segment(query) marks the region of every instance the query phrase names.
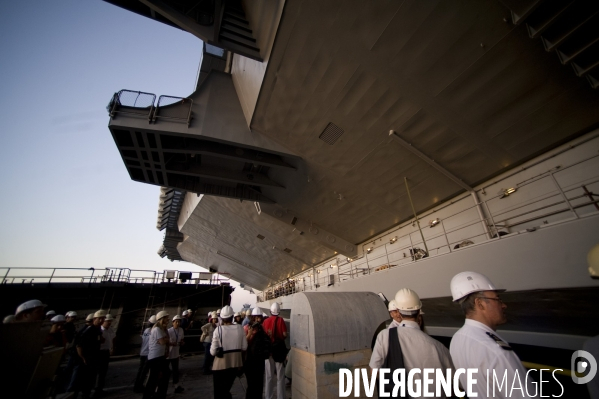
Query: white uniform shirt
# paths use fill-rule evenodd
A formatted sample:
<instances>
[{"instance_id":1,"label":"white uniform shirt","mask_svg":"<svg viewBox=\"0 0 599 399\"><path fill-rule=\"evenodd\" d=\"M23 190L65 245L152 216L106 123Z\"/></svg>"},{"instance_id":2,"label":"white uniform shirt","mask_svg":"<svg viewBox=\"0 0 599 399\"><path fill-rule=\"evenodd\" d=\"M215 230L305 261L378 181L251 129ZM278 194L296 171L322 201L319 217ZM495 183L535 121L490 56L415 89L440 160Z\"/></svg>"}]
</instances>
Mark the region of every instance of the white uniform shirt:
<instances>
[{"instance_id":1,"label":"white uniform shirt","mask_svg":"<svg viewBox=\"0 0 599 399\"><path fill-rule=\"evenodd\" d=\"M179 343L183 340L184 336L184 331L180 326L176 331L173 326L167 330L168 332L170 344L169 351L168 359L175 359L179 357L179 347L180 349Z\"/></svg>"},{"instance_id":2,"label":"white uniform shirt","mask_svg":"<svg viewBox=\"0 0 599 399\"><path fill-rule=\"evenodd\" d=\"M140 356L148 356L149 348L149 340L150 336L151 328L146 328L143 333L142 336L142 343L141 347Z\"/></svg>"},{"instance_id":3,"label":"white uniform shirt","mask_svg":"<svg viewBox=\"0 0 599 399\"><path fill-rule=\"evenodd\" d=\"M452 376L453 374L454 366L448 349L441 343L420 330L420 326L414 321L403 320L397 328L397 332L402 351L406 372L414 368L424 369L429 368L452 369ZM389 348L389 329L384 329L378 334L372 354L369 365L373 369L378 369L383 367ZM416 374L415 380L422 376L422 374ZM429 385L429 389L434 391L434 387Z\"/></svg>"},{"instance_id":4,"label":"white uniform shirt","mask_svg":"<svg viewBox=\"0 0 599 399\"><path fill-rule=\"evenodd\" d=\"M401 322L397 322L397 321L393 319L392 321L387 328L388 329L396 327L401 327Z\"/></svg>"},{"instance_id":5,"label":"white uniform shirt","mask_svg":"<svg viewBox=\"0 0 599 399\"><path fill-rule=\"evenodd\" d=\"M229 325L218 326L214 331L210 352L214 357L217 352L217 348L221 347L221 341L224 352L228 351L237 350L246 351L248 346L245 332L241 325ZM212 370L221 370L236 367L242 367L243 365L241 352L233 352L229 353L225 353L223 358L215 357Z\"/></svg>"},{"instance_id":6,"label":"white uniform shirt","mask_svg":"<svg viewBox=\"0 0 599 399\"><path fill-rule=\"evenodd\" d=\"M100 349L101 350L112 350L113 348L113 341L116 335L115 331L111 327L107 328L107 329L102 326L101 328L104 340L104 343L101 344Z\"/></svg>"},{"instance_id":7,"label":"white uniform shirt","mask_svg":"<svg viewBox=\"0 0 599 399\"><path fill-rule=\"evenodd\" d=\"M528 398L526 391L526 380L528 381L528 391L531 395L538 394L531 379L531 375L526 379L527 370L523 366L519 358L509 346L505 340L498 336L496 332L484 324L467 318L463 327L454 334L450 346L450 351L456 368L478 368L478 373L472 374L477 381L473 386L473 391L477 393L479 398L493 397L498 398ZM496 379L501 385L504 374L508 375L505 383L500 391L499 386L495 386L495 395L493 395L493 371L497 377ZM515 382L515 387L521 386L523 390L517 389L510 391L513 384L516 370L520 380ZM462 373L460 380L462 387L466 387L466 376ZM487 395L487 369L489 373L489 395ZM506 393L506 382L507 384L507 396Z\"/></svg>"},{"instance_id":8,"label":"white uniform shirt","mask_svg":"<svg viewBox=\"0 0 599 399\"><path fill-rule=\"evenodd\" d=\"M158 340L167 336L166 332L160 328L155 325L150 332L149 345L148 360L162 356L166 356L166 345L159 344Z\"/></svg>"}]
</instances>

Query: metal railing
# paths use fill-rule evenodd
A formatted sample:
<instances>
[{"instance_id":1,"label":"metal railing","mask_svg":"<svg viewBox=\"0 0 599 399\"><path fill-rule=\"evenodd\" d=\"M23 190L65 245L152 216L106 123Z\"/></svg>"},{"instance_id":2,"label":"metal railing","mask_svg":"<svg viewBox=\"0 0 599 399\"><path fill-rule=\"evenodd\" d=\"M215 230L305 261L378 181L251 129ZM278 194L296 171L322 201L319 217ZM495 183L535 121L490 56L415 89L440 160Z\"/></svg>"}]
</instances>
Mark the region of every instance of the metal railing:
<instances>
[{"instance_id":1,"label":"metal railing","mask_svg":"<svg viewBox=\"0 0 599 399\"><path fill-rule=\"evenodd\" d=\"M540 174L514 185L516 191L510 194L500 193L475 203L469 194L445 206L461 206L460 210L442 218L438 208L418 218L422 219L439 217L437 224L432 227L427 226L422 228L429 252L424 251L424 244L419 231L412 222L412 231L392 237L385 242L379 237L362 245L362 255L356 258L337 258L324 262L279 283L258 295L259 301L340 283L344 281L388 270L425 259L450 253L491 240L499 240L508 235L525 234L546 225L555 224L599 214L599 168L595 165L599 159L596 155L564 168L557 168ZM388 237L409 227L409 222L382 236ZM578 177L573 185L559 181L571 181L573 175ZM578 174L587 174L586 178L579 178ZM478 212L482 208L482 216Z\"/></svg>"},{"instance_id":2,"label":"metal railing","mask_svg":"<svg viewBox=\"0 0 599 399\"><path fill-rule=\"evenodd\" d=\"M173 121L186 123L189 128L192 118L192 110L193 100L189 98L178 97L163 95L160 96L156 105L156 94L150 93L127 90L121 90L114 94L107 106L107 110L111 118L116 118L117 114L126 114L146 117L150 123L156 123L158 119L167 119Z\"/></svg>"},{"instance_id":3,"label":"metal railing","mask_svg":"<svg viewBox=\"0 0 599 399\"><path fill-rule=\"evenodd\" d=\"M26 284L30 285L41 284L64 283L112 284L154 284L169 283L198 285L202 283L216 285L230 281L229 277L225 278L218 274L212 274L210 279L206 278L208 273L202 272L170 271L136 270L125 268L107 268L103 269L87 268L35 268L15 267L13 268L0 268L1 284Z\"/></svg>"}]
</instances>

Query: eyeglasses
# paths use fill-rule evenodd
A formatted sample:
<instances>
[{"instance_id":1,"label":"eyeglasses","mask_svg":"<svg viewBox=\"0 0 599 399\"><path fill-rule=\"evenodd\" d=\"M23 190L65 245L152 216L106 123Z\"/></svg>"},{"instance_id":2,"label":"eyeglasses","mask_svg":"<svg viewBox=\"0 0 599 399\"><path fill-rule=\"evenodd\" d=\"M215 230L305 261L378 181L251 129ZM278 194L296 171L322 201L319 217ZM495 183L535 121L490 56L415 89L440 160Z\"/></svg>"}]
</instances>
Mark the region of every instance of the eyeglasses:
<instances>
[{"instance_id":1,"label":"eyeglasses","mask_svg":"<svg viewBox=\"0 0 599 399\"><path fill-rule=\"evenodd\" d=\"M497 301L502 304L505 303L501 300L503 299L497 298L492 298L483 296L478 298L484 299L493 300Z\"/></svg>"}]
</instances>

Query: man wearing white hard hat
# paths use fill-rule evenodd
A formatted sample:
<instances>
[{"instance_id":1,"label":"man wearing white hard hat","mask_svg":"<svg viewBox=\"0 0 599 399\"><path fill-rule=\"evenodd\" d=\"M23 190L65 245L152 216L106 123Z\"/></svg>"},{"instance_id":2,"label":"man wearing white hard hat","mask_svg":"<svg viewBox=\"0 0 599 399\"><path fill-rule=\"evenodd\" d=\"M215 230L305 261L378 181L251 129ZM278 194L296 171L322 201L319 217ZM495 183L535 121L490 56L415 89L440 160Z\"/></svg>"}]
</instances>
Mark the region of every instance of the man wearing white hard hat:
<instances>
[{"instance_id":1,"label":"man wearing white hard hat","mask_svg":"<svg viewBox=\"0 0 599 399\"><path fill-rule=\"evenodd\" d=\"M459 303L466 319L463 327L453 336L450 346L450 351L456 368L478 368L478 373L474 376L477 382L473 386L473 392L477 393L479 397L487 397L487 389L493 389L493 372L497 377L496 381L502 381L505 375L511 385L517 373L520 379L519 384L524 389L510 390L500 389L497 385L495 392L497 398L528 398L527 392L536 393L535 383L530 378L526 378L527 371L509 344L496 333L497 327L507 321L505 310L507 307L497 295L505 289L499 289L484 275L474 272L461 272L453 277L450 285L453 301ZM460 375L460 382L463 387L467 386L466 375Z\"/></svg>"},{"instance_id":2,"label":"man wearing white hard hat","mask_svg":"<svg viewBox=\"0 0 599 399\"><path fill-rule=\"evenodd\" d=\"M111 326L115 318L111 314L107 314L104 322L101 327L104 342L101 344L98 367L98 376L97 385L95 390L97 395L102 394L105 384L106 377L110 360L110 356L113 354L114 346L114 341L116 334L114 330Z\"/></svg>"},{"instance_id":3,"label":"man wearing white hard hat","mask_svg":"<svg viewBox=\"0 0 599 399\"><path fill-rule=\"evenodd\" d=\"M169 321L169 315L167 311L160 311L156 316L156 323L153 327L150 333L148 358L149 376L143 395L143 399L149 399L153 398L164 399L166 396L170 374L169 364L166 358L166 353L169 341L167 329Z\"/></svg>"},{"instance_id":4,"label":"man wearing white hard hat","mask_svg":"<svg viewBox=\"0 0 599 399\"><path fill-rule=\"evenodd\" d=\"M49 321L51 321L52 318L58 314L53 310L50 310L46 312L45 319Z\"/></svg>"},{"instance_id":5,"label":"man wearing white hard hat","mask_svg":"<svg viewBox=\"0 0 599 399\"><path fill-rule=\"evenodd\" d=\"M174 393L180 393L184 391L183 387L179 385L179 361L180 355L179 348L185 344L184 339L184 330L180 326L183 318L177 314L173 319L173 326L168 329L169 339L169 352L167 358L171 366L173 383L175 387Z\"/></svg>"},{"instance_id":6,"label":"man wearing white hard hat","mask_svg":"<svg viewBox=\"0 0 599 399\"><path fill-rule=\"evenodd\" d=\"M245 313L245 317L242 322L242 327L244 327L244 329L246 325L250 324L251 311L250 309L246 309Z\"/></svg>"},{"instance_id":7,"label":"man wearing white hard hat","mask_svg":"<svg viewBox=\"0 0 599 399\"><path fill-rule=\"evenodd\" d=\"M264 330L271 340L271 356L265 362L265 373L266 377L265 384L265 399L274 399L275 392L273 392L271 384L276 368L276 394L277 399L285 399L285 380L283 362L284 362L288 351L286 347L285 340L287 336L287 330L286 325L282 317L279 317L280 309L280 305L276 302L270 306L270 312L272 316L263 321L262 325Z\"/></svg>"},{"instance_id":8,"label":"man wearing white hard hat","mask_svg":"<svg viewBox=\"0 0 599 399\"><path fill-rule=\"evenodd\" d=\"M243 370L243 361L242 352L247 351L247 342L242 326L232 324L234 312L230 306L224 306L221 311L222 325L217 327L213 334L213 338L210 353L215 357L212 369L213 373L214 399L231 398L230 390L236 378Z\"/></svg>"},{"instance_id":9,"label":"man wearing white hard hat","mask_svg":"<svg viewBox=\"0 0 599 399\"><path fill-rule=\"evenodd\" d=\"M92 325L86 327L86 328L77 339L76 347L79 358L79 370L77 374L80 381L75 384L75 392L82 392L84 397L89 397L92 389L95 383L98 369L100 353L100 346L104 341L101 328L106 316L106 311L102 310L98 310L93 315Z\"/></svg>"},{"instance_id":10,"label":"man wearing white hard hat","mask_svg":"<svg viewBox=\"0 0 599 399\"><path fill-rule=\"evenodd\" d=\"M22 322L43 321L45 316L44 310L47 305L38 300L30 300L23 303L17 307L15 314L15 322Z\"/></svg>"},{"instance_id":11,"label":"man wearing white hard hat","mask_svg":"<svg viewBox=\"0 0 599 399\"><path fill-rule=\"evenodd\" d=\"M240 312L236 312L235 311L234 316L233 324L237 324L241 325L241 314Z\"/></svg>"},{"instance_id":12,"label":"man wearing white hard hat","mask_svg":"<svg viewBox=\"0 0 599 399\"><path fill-rule=\"evenodd\" d=\"M62 315L55 315L50 320L52 324L50 331L46 339L44 346L66 347L66 340L64 334L63 327L67 319Z\"/></svg>"},{"instance_id":13,"label":"man wearing white hard hat","mask_svg":"<svg viewBox=\"0 0 599 399\"><path fill-rule=\"evenodd\" d=\"M389 300L388 309L389 313L391 318L392 318L392 321L387 328L399 327L402 320L401 315L394 299L393 298L390 302Z\"/></svg>"},{"instance_id":14,"label":"man wearing white hard hat","mask_svg":"<svg viewBox=\"0 0 599 399\"><path fill-rule=\"evenodd\" d=\"M140 353L140 363L134 386L134 393L143 393L143 385L149 370L147 362L148 358L149 348L149 343L150 333L152 328L156 321L156 316L152 315L148 320L149 326L141 333L142 341Z\"/></svg>"},{"instance_id":15,"label":"man wearing white hard hat","mask_svg":"<svg viewBox=\"0 0 599 399\"><path fill-rule=\"evenodd\" d=\"M63 329L65 332L65 336L68 345L72 345L76 333L76 329L75 322L77 318L77 313L74 311L70 311L65 314L66 322L63 327Z\"/></svg>"},{"instance_id":16,"label":"man wearing white hard hat","mask_svg":"<svg viewBox=\"0 0 599 399\"><path fill-rule=\"evenodd\" d=\"M203 374L206 375L212 374L212 365L215 357L210 354L210 350L212 342L213 334L218 322L216 311L213 312L209 313L208 323L201 327L202 333L200 340L204 347L204 355L203 370Z\"/></svg>"},{"instance_id":17,"label":"man wearing white hard hat","mask_svg":"<svg viewBox=\"0 0 599 399\"><path fill-rule=\"evenodd\" d=\"M405 369L406 374L413 369L438 368L444 370L448 369L455 370L449 352L445 346L422 331L419 322L422 306L419 296L413 290L406 288L398 290L393 301L393 305L399 313L399 321L393 320L398 326L383 330L378 334L369 364L371 369L390 368L392 372L397 369ZM392 388L387 385L386 392L390 392ZM414 384L423 383L415 378Z\"/></svg>"},{"instance_id":18,"label":"man wearing white hard hat","mask_svg":"<svg viewBox=\"0 0 599 399\"><path fill-rule=\"evenodd\" d=\"M245 365L245 371L247 383L246 399L262 399L263 390L264 386L265 362L270 356L270 349L271 343L270 339L262 327L263 318L261 310L256 307L252 312L252 318L250 324L243 327L246 334L246 338L248 342L248 348Z\"/></svg>"}]
</instances>

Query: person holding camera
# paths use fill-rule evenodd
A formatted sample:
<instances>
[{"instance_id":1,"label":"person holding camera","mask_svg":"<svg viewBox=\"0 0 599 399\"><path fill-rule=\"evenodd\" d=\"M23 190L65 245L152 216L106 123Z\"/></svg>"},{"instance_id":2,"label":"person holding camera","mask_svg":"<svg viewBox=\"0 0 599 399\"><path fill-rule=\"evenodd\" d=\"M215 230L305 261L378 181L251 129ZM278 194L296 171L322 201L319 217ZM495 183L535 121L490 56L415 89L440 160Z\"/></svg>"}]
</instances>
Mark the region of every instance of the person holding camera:
<instances>
[{"instance_id":1,"label":"person holding camera","mask_svg":"<svg viewBox=\"0 0 599 399\"><path fill-rule=\"evenodd\" d=\"M270 339L262 327L263 316L259 308L254 308L251 316L251 320L247 326L247 332L246 336L248 343L248 347L245 365L244 367L247 381L246 399L261 399L264 385L265 360L269 359L270 353Z\"/></svg>"},{"instance_id":2,"label":"person holding camera","mask_svg":"<svg viewBox=\"0 0 599 399\"><path fill-rule=\"evenodd\" d=\"M217 327L214 332L210 352L215 357L212 369L213 373L213 379L214 399L231 399L230 390L237 376L243 372L243 359L242 354L247 350L248 346L247 340L241 325L237 324L232 324L234 312L230 306L224 306L221 310L220 317L223 323Z\"/></svg>"}]
</instances>

